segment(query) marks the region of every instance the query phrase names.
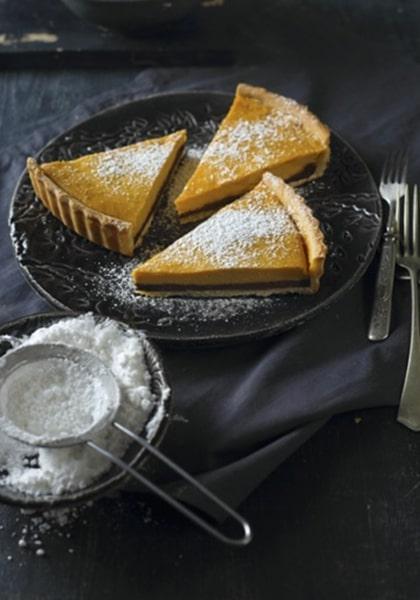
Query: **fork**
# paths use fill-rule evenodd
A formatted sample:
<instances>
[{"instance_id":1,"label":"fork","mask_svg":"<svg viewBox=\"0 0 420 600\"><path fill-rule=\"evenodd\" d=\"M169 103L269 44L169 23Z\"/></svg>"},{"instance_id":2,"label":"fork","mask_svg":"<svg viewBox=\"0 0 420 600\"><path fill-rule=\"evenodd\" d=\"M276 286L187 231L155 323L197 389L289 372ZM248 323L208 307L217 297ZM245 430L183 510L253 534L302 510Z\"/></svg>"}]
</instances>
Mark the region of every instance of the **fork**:
<instances>
[{"instance_id":1,"label":"fork","mask_svg":"<svg viewBox=\"0 0 420 600\"><path fill-rule=\"evenodd\" d=\"M391 318L392 298L395 273L396 249L396 242L399 224L399 202L403 188L407 180L407 152L405 149L390 154L385 161L382 171L379 189L382 198L387 202L389 209L386 227L384 234L379 268L376 282L372 314L368 334L369 341L378 341L386 339L389 335Z\"/></svg>"},{"instance_id":2,"label":"fork","mask_svg":"<svg viewBox=\"0 0 420 600\"><path fill-rule=\"evenodd\" d=\"M403 200L402 222L400 230L401 234L401 243L398 249L397 263L409 272L411 287L411 333L410 346L407 367L400 403L397 420L414 431L420 431L420 346L418 277L420 269L420 236L418 188L416 184L410 194L409 186L405 185Z\"/></svg>"}]
</instances>

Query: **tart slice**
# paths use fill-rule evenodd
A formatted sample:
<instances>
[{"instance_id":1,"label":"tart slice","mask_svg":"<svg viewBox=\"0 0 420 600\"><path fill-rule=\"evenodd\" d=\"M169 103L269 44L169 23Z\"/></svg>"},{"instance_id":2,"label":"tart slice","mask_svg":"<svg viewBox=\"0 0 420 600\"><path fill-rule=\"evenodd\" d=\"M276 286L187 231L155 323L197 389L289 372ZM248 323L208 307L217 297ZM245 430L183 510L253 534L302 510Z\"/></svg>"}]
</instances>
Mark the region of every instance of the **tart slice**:
<instances>
[{"instance_id":1,"label":"tart slice","mask_svg":"<svg viewBox=\"0 0 420 600\"><path fill-rule=\"evenodd\" d=\"M95 243L126 255L132 255L135 247L140 243L151 221L158 196L187 139L186 131L182 130L166 136L103 152L87 155L74 160L39 164L33 159L28 159L28 172L35 191L42 203L59 219L73 231Z\"/></svg>"},{"instance_id":2,"label":"tart slice","mask_svg":"<svg viewBox=\"0 0 420 600\"><path fill-rule=\"evenodd\" d=\"M294 185L298 185L322 175L328 163L330 154L329 141L329 129L324 125L305 107L290 99L272 93L262 88L239 84L233 103L213 139L207 148L198 166L182 192L175 201L176 208L182 221L187 222L205 218L228 201L252 189L260 180L263 173L268 170Z\"/></svg>"},{"instance_id":3,"label":"tart slice","mask_svg":"<svg viewBox=\"0 0 420 600\"><path fill-rule=\"evenodd\" d=\"M203 295L208 296L265 295L290 292L311 293L318 291L320 278L323 273L326 249L322 232L310 209L292 187L274 175L266 173L259 184L249 193L225 207L164 250L134 269L132 276L140 292L155 295Z\"/></svg>"}]
</instances>

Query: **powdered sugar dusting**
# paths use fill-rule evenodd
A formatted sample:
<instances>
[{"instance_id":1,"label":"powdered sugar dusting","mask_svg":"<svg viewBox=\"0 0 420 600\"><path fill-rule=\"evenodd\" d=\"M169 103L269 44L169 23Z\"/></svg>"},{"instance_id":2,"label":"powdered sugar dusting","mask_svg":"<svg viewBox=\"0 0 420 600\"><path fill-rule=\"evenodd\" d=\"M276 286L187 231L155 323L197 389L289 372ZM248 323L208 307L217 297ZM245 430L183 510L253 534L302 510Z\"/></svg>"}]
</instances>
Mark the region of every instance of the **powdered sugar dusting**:
<instances>
[{"instance_id":1,"label":"powdered sugar dusting","mask_svg":"<svg viewBox=\"0 0 420 600\"><path fill-rule=\"evenodd\" d=\"M219 181L234 177L236 172L244 169L244 165L251 164L253 170L260 168L267 168L271 163L281 161L284 156L288 160L304 149L308 151L309 146L320 144L311 131L304 129L302 118L296 111L296 104L292 101L290 112L286 112L289 102L285 102L282 111L273 109L269 112L252 119L238 119L226 124L223 124L208 147L203 158L205 162L208 176L213 177Z\"/></svg>"},{"instance_id":2,"label":"powdered sugar dusting","mask_svg":"<svg viewBox=\"0 0 420 600\"><path fill-rule=\"evenodd\" d=\"M179 265L184 265L186 261L192 266L205 261L214 268L231 268L244 266L251 267L261 256L261 251L257 244L264 241L264 260L269 256L278 256L286 236L296 234L296 228L282 205L265 207L261 202L264 197L263 193L258 194L254 192L252 196L252 206L247 201L240 209L235 206L227 207L174 243L169 250L172 262L176 265L179 260ZM159 264L159 255L155 259Z\"/></svg>"},{"instance_id":3,"label":"powdered sugar dusting","mask_svg":"<svg viewBox=\"0 0 420 600\"><path fill-rule=\"evenodd\" d=\"M47 164L43 167L52 178L59 176L60 186L71 194L82 200L87 205L120 219L129 220L150 192L154 184L167 164L173 162L177 155L175 151L177 147L181 148L183 142L178 134L173 134L166 137L146 140L132 145L83 156L78 160L83 161L84 168L75 168L73 161L65 161L59 164L59 170L57 174L55 163Z\"/></svg>"},{"instance_id":4,"label":"powdered sugar dusting","mask_svg":"<svg viewBox=\"0 0 420 600\"><path fill-rule=\"evenodd\" d=\"M141 149L134 147L129 147L126 149L119 149L116 151L111 151L100 156L96 168L97 175L101 178L113 180L122 176L125 180L131 176L153 179L157 176L168 156L169 148L167 144L149 143L144 143Z\"/></svg>"},{"instance_id":5,"label":"powdered sugar dusting","mask_svg":"<svg viewBox=\"0 0 420 600\"><path fill-rule=\"evenodd\" d=\"M260 186L239 200L228 206L172 244L167 250L150 261L155 266L164 264L167 256L172 265L185 267L186 263L193 268L197 265L224 269L246 267L250 268L258 264L261 259L275 259L287 245L287 251L291 252L291 242L296 250L301 246L300 237L293 222L284 207L276 198L271 202L264 184Z\"/></svg>"},{"instance_id":6,"label":"powdered sugar dusting","mask_svg":"<svg viewBox=\"0 0 420 600\"><path fill-rule=\"evenodd\" d=\"M239 120L232 124L221 129L206 153L206 158L219 159L228 158L239 159L253 149L252 159L254 163L264 164L272 152L270 138L276 143L276 152L280 155L285 153L286 148L277 145L281 140L293 141L297 138L294 128L299 126L299 123L294 115L288 114L275 115L269 114L264 117L254 120ZM279 120L282 126L279 127Z\"/></svg>"}]
</instances>

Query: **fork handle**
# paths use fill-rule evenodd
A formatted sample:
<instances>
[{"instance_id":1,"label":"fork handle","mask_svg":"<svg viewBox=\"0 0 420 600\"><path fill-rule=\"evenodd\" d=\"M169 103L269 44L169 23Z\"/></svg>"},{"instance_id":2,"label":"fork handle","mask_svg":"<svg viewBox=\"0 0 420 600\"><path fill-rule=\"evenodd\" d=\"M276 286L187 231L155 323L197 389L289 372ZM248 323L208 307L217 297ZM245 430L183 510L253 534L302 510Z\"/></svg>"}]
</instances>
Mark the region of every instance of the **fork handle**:
<instances>
[{"instance_id":1,"label":"fork handle","mask_svg":"<svg viewBox=\"0 0 420 600\"><path fill-rule=\"evenodd\" d=\"M415 431L420 431L420 343L419 316L418 269L410 269L411 295L411 334L410 345L407 368L399 409L397 420L409 428Z\"/></svg>"},{"instance_id":2,"label":"fork handle","mask_svg":"<svg viewBox=\"0 0 420 600\"><path fill-rule=\"evenodd\" d=\"M385 339L389 336L391 317L392 299L394 282L396 255L396 240L394 235L389 233L385 233L382 248L379 268L376 282L372 312L368 334L369 341L380 341Z\"/></svg>"}]
</instances>

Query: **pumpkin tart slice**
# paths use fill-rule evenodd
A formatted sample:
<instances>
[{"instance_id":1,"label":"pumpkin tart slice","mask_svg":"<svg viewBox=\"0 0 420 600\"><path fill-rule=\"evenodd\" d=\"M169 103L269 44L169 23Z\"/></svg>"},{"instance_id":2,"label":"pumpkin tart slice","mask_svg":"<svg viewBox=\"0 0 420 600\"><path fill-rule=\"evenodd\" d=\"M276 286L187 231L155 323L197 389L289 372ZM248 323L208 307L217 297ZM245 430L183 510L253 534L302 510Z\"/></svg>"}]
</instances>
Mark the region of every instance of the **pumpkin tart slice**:
<instances>
[{"instance_id":1,"label":"pumpkin tart slice","mask_svg":"<svg viewBox=\"0 0 420 600\"><path fill-rule=\"evenodd\" d=\"M28 159L28 172L36 194L43 204L59 219L73 231L95 243L126 255L132 255L135 247L140 243L151 221L158 196L167 178L182 150L187 138L186 130L182 130L160 138L142 141L132 145L94 154L90 154L74 160L38 164L34 159Z\"/></svg>"},{"instance_id":2,"label":"pumpkin tart slice","mask_svg":"<svg viewBox=\"0 0 420 600\"><path fill-rule=\"evenodd\" d=\"M305 107L292 100L257 87L239 83L232 106L205 152L198 166L182 192L174 202L180 217L183 222L198 220L206 217L227 202L253 188L260 180L264 171L269 171L295 186L321 176L327 166L330 154L329 139L329 129L324 125Z\"/></svg>"},{"instance_id":3,"label":"pumpkin tart slice","mask_svg":"<svg viewBox=\"0 0 420 600\"><path fill-rule=\"evenodd\" d=\"M267 295L275 293L312 293L318 291L320 278L323 273L326 249L322 232L310 209L292 187L276 176L266 172L259 184L245 195L222 209L165 249L134 269L132 276L141 293L154 295L221 296L252 295Z\"/></svg>"}]
</instances>

